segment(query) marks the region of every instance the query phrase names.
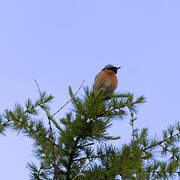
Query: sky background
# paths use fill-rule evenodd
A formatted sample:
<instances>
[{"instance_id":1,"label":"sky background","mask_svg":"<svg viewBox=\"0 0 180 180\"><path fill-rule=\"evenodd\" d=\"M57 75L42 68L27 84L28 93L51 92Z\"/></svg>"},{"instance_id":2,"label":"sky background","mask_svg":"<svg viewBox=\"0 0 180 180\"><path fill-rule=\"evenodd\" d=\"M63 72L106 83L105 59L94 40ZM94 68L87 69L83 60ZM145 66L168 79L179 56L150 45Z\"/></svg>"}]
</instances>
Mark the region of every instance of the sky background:
<instances>
[{"instance_id":1,"label":"sky background","mask_svg":"<svg viewBox=\"0 0 180 180\"><path fill-rule=\"evenodd\" d=\"M33 79L37 79L41 88L54 95L55 99L52 104L52 111L55 111L69 99L68 87L70 84L75 92L78 88L84 79L85 85L91 88L95 76L105 65L110 64L122 66L117 75L119 80L118 88L116 92L122 93L127 92L133 92L137 96L143 95L147 98L147 102L139 107L138 116L136 127L140 128L147 127L152 135L161 135L162 130L179 120L180 87L180 1L178 0L114 0L110 1L104 0L63 0L30 0L7 0L5 1L0 1L0 72L1 91L0 112L7 108L13 108L14 103L18 103L23 104L27 98L36 99L39 95ZM27 138L8 131L6 137L0 136L0 180L24 180L29 179L28 172L26 166L27 162L34 160L33 153L32 141ZM128 120L118 122L115 121L110 131L111 135L121 136L120 140L114 142L117 146L129 141L131 133L131 128ZM69 106L57 115L57 118L63 117ZM78 95L82 97L84 93L82 89Z\"/></svg>"}]
</instances>

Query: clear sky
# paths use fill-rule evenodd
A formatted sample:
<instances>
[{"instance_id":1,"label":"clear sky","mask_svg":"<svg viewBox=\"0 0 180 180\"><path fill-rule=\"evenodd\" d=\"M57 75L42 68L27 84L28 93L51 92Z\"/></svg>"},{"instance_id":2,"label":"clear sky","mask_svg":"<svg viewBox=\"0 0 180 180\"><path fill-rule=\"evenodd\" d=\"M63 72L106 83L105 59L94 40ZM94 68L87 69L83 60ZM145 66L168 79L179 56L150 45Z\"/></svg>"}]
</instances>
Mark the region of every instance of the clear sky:
<instances>
[{"instance_id":1,"label":"clear sky","mask_svg":"<svg viewBox=\"0 0 180 180\"><path fill-rule=\"evenodd\" d=\"M37 79L42 89L46 90L56 97L53 103L53 109L54 111L64 103L69 97L68 91L68 86L71 85L74 91L78 89L83 80L85 80L85 85L91 87L95 76L105 65L111 64L123 67L117 74L119 81L117 92L133 92L136 96L143 95L147 98L147 102L139 107L138 120L135 125L140 128L144 127L148 127L152 135L160 135L162 130L168 126L180 120L179 114L180 90L180 17L180 0L114 0L110 1L104 0L52 0L7 0L5 1L0 1L0 65L1 73L0 77L1 87L1 93L0 110L2 111L6 108L12 108L15 102L23 104L28 97L35 99L38 95L37 89L33 81L34 77ZM0 137L0 180L24 180L28 179L28 171L26 167L27 162L34 160L32 150L32 141L25 137L12 133L7 133L8 137ZM120 146L123 142L128 142L131 131L128 121L123 121L119 122L115 121L110 132L111 134L121 136L121 140L117 141L115 144ZM61 118L68 109L68 108L56 116ZM82 89L78 95L83 96Z\"/></svg>"}]
</instances>

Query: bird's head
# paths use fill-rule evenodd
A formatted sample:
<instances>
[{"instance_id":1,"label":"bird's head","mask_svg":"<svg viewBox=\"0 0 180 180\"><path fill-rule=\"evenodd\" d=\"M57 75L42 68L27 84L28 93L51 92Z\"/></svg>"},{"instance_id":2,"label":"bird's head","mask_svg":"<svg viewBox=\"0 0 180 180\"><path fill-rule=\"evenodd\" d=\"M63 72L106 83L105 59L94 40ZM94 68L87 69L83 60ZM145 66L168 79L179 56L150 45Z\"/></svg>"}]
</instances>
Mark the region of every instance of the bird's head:
<instances>
[{"instance_id":1,"label":"bird's head","mask_svg":"<svg viewBox=\"0 0 180 180\"><path fill-rule=\"evenodd\" d=\"M106 70L110 70L114 72L115 73L117 73L117 70L122 67L116 67L112 65L106 65L102 70L102 71Z\"/></svg>"}]
</instances>

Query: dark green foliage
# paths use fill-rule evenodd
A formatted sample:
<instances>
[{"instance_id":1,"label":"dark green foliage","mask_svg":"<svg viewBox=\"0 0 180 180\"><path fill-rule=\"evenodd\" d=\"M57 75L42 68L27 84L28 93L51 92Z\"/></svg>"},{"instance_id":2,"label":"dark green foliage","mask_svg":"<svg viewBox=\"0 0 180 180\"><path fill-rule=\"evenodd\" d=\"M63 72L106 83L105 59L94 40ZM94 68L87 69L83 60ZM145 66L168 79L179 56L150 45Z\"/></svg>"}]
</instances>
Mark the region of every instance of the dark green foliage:
<instances>
[{"instance_id":1,"label":"dark green foliage","mask_svg":"<svg viewBox=\"0 0 180 180\"><path fill-rule=\"evenodd\" d=\"M150 136L146 128L139 130L135 128L135 123L137 119L136 115L138 105L146 101L143 96L136 98L130 93L113 95L107 98L103 96L103 89L92 96L92 94L87 87L84 89L85 93L85 98L76 97L71 88L69 88L72 106L71 112L67 113L65 117L60 119L55 118L54 114L50 112L50 103L53 97L44 92L39 91L40 96L38 100L33 103L29 98L24 106L16 104L14 110L6 110L0 119L0 133L3 133L4 128L11 127L12 129L24 134L34 140L34 148L36 157L39 159L39 164L29 163L28 167L30 170L30 179L43 180L47 179L62 180L112 180L119 174L123 179L137 179L141 180L148 179L169 179L178 173L180 156L179 150L180 128L180 123L174 126L170 126L167 130L163 131L162 138L154 138ZM118 147L109 144L109 140L115 140L121 137L113 137L106 132L111 126L114 120L128 120L132 128L132 138L130 142ZM40 118L41 111L45 112L46 116L46 120Z\"/></svg>"},{"instance_id":2,"label":"dark green foliage","mask_svg":"<svg viewBox=\"0 0 180 180\"><path fill-rule=\"evenodd\" d=\"M7 127L8 129L10 122L9 120L4 120L2 116L0 116L0 133L1 135L5 135L5 133L4 133Z\"/></svg>"}]
</instances>

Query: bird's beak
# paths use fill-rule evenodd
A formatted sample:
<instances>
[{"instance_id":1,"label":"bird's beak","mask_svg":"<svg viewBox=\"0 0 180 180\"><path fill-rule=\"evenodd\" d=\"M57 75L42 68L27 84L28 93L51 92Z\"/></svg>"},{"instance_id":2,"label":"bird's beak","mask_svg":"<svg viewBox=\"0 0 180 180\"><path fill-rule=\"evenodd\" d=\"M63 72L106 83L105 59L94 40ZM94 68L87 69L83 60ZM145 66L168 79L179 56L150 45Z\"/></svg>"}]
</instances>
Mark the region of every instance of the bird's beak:
<instances>
[{"instance_id":1,"label":"bird's beak","mask_svg":"<svg viewBox=\"0 0 180 180\"><path fill-rule=\"evenodd\" d=\"M122 66L118 67L116 68L118 69L122 68L120 67Z\"/></svg>"}]
</instances>

